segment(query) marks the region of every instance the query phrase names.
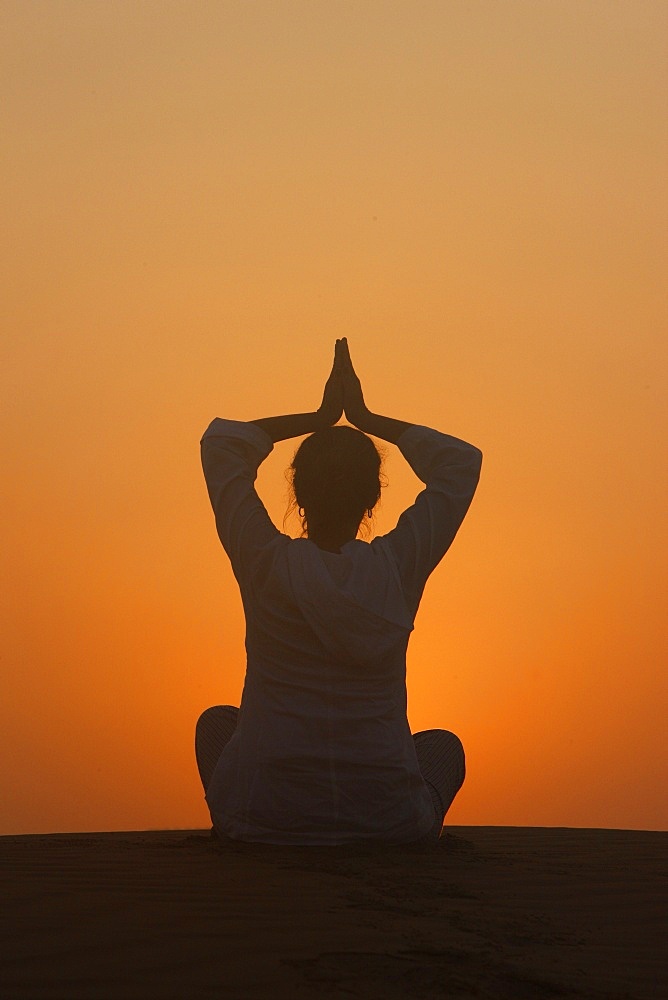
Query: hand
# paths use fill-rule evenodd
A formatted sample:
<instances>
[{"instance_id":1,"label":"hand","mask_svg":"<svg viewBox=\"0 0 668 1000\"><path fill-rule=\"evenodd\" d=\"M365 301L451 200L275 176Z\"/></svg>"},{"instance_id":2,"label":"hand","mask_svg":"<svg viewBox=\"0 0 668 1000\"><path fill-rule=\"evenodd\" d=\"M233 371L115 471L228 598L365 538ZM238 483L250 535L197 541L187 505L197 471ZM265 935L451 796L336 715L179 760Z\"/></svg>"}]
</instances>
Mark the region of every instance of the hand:
<instances>
[{"instance_id":1,"label":"hand","mask_svg":"<svg viewBox=\"0 0 668 1000\"><path fill-rule=\"evenodd\" d=\"M320 421L327 426L331 426L337 423L343 413L344 393L344 387L342 375L342 360L341 349L342 341L336 340L334 360L331 372L326 383L322 402L317 411L317 415Z\"/></svg>"},{"instance_id":2,"label":"hand","mask_svg":"<svg viewBox=\"0 0 668 1000\"><path fill-rule=\"evenodd\" d=\"M360 381L354 370L350 356L347 337L336 343L340 344L339 351L340 355L341 375L343 386L343 401L346 417L351 423L358 427L363 423L368 413L368 409L365 404Z\"/></svg>"}]
</instances>

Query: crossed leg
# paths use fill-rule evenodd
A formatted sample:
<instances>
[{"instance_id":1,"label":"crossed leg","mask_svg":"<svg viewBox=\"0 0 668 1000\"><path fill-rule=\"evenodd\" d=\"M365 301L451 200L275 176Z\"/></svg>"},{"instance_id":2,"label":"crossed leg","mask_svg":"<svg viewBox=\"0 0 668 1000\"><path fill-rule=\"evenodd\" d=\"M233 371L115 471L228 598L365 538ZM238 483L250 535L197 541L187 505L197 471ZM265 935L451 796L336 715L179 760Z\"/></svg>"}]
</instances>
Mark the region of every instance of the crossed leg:
<instances>
[{"instance_id":1,"label":"crossed leg","mask_svg":"<svg viewBox=\"0 0 668 1000\"><path fill-rule=\"evenodd\" d=\"M236 728L239 709L233 706L213 706L204 711L199 718L196 726L195 743L196 760L201 781L206 792L220 755L232 736Z\"/></svg>"},{"instance_id":2,"label":"crossed leg","mask_svg":"<svg viewBox=\"0 0 668 1000\"><path fill-rule=\"evenodd\" d=\"M428 836L427 840L436 840L441 836L444 818L465 777L465 757L462 743L456 735L446 730L433 729L416 733L413 737L420 770L429 788L434 806L435 818L434 825ZM235 731L239 709L233 706L214 706L204 711L197 722L195 741L196 760L203 787L207 788L221 753Z\"/></svg>"},{"instance_id":3,"label":"crossed leg","mask_svg":"<svg viewBox=\"0 0 668 1000\"><path fill-rule=\"evenodd\" d=\"M437 840L442 832L444 818L465 778L465 756L462 743L454 733L439 728L415 733L413 737L420 770L429 788L434 806L436 819L433 827L427 839Z\"/></svg>"}]
</instances>

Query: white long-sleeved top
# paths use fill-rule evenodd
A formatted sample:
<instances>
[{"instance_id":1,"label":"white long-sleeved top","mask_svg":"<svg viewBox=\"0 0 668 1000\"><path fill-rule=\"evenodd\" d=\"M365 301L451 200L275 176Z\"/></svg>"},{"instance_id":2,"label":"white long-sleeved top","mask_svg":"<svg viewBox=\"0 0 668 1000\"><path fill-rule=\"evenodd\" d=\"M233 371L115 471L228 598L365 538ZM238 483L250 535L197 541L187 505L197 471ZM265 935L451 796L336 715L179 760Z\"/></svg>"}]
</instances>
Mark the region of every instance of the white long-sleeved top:
<instances>
[{"instance_id":1,"label":"white long-sleeved top","mask_svg":"<svg viewBox=\"0 0 668 1000\"><path fill-rule=\"evenodd\" d=\"M270 438L257 425L215 418L202 438L202 463L218 532L240 587L246 619L247 667L237 729L222 753L207 790L207 801L216 830L232 838L251 842L334 845L362 839L401 843L422 839L435 823L431 796L420 772L406 714L406 649L426 579L448 549L468 509L480 475L480 450L454 437L415 424L405 431L396 443L425 488L390 532L367 543L355 538L337 553L324 552L308 539L293 539L276 529L254 488L258 466L274 448Z\"/></svg>"}]
</instances>

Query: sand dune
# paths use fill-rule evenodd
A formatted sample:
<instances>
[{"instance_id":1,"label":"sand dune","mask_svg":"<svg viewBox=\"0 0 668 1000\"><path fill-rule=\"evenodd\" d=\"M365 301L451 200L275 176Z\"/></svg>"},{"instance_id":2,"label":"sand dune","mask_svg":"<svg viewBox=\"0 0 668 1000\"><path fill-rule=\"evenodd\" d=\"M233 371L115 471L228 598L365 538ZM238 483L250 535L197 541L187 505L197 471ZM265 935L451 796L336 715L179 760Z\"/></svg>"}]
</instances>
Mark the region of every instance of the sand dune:
<instances>
[{"instance_id":1,"label":"sand dune","mask_svg":"<svg viewBox=\"0 0 668 1000\"><path fill-rule=\"evenodd\" d=\"M668 996L665 943L667 833L603 830L452 827L437 849L289 848L215 842L206 831L0 837L0 996L5 1000L61 1000L193 998L492 998L500 1000L582 997L636 1000Z\"/></svg>"}]
</instances>

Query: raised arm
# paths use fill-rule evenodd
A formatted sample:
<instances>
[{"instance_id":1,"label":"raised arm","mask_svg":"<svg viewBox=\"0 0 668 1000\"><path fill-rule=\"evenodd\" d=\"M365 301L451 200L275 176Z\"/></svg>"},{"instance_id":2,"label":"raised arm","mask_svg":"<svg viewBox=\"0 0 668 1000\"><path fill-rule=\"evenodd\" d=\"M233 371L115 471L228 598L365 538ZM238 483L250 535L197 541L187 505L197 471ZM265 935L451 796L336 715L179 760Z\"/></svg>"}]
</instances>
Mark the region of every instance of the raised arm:
<instances>
[{"instance_id":1,"label":"raised arm","mask_svg":"<svg viewBox=\"0 0 668 1000\"><path fill-rule=\"evenodd\" d=\"M346 418L361 431L395 444L401 435L412 425L403 421L373 413L366 407L360 381L353 367L347 342L347 338L343 338L339 343L340 368Z\"/></svg>"},{"instance_id":2,"label":"raised arm","mask_svg":"<svg viewBox=\"0 0 668 1000\"><path fill-rule=\"evenodd\" d=\"M259 427L275 442L312 433L318 429L336 424L343 413L343 341L336 340L333 366L325 386L322 402L316 411L282 415L256 419L251 422Z\"/></svg>"},{"instance_id":3,"label":"raised arm","mask_svg":"<svg viewBox=\"0 0 668 1000\"><path fill-rule=\"evenodd\" d=\"M373 543L389 547L403 583L406 597L413 614L417 608L427 578L450 546L467 512L479 479L482 455L479 449L461 440L432 429L372 413L365 405L360 382L353 368L347 343L344 339L342 351L342 374L344 385L344 407L347 419L362 431L398 445L402 453L425 486L412 506L403 513L394 529Z\"/></svg>"}]
</instances>

